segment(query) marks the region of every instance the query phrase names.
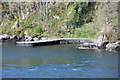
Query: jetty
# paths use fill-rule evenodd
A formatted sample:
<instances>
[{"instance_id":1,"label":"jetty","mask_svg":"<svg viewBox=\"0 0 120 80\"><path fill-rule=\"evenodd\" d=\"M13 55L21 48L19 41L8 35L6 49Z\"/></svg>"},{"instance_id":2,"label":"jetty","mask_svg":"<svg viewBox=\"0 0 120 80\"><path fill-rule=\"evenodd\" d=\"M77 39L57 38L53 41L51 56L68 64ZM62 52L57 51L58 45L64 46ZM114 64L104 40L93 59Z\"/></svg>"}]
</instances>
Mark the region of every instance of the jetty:
<instances>
[{"instance_id":1,"label":"jetty","mask_svg":"<svg viewBox=\"0 0 120 80\"><path fill-rule=\"evenodd\" d=\"M89 43L93 43L94 41L94 39L80 39L68 38L64 38L62 39L50 39L46 40L32 41L26 41L16 42L16 45L19 46L44 46L49 45L62 44L72 44L83 43L87 43L85 42Z\"/></svg>"},{"instance_id":2,"label":"jetty","mask_svg":"<svg viewBox=\"0 0 120 80\"><path fill-rule=\"evenodd\" d=\"M59 44L60 42L60 40L41 40L39 41L28 41L16 42L17 46L41 46L50 45Z\"/></svg>"}]
</instances>

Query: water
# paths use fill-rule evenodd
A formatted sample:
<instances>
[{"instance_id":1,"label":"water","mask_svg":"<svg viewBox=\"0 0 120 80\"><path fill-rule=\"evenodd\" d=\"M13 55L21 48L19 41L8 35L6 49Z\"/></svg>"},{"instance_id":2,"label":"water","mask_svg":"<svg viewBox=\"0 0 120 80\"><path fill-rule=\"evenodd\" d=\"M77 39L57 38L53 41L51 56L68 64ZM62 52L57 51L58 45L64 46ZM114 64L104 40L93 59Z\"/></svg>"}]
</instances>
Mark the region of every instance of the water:
<instances>
[{"instance_id":1,"label":"water","mask_svg":"<svg viewBox=\"0 0 120 80\"><path fill-rule=\"evenodd\" d=\"M4 43L2 47L2 59L2 77L5 78L117 78L118 76L118 53L116 52L112 52L101 50L80 50L76 48L79 45L54 45L50 46L32 47L20 47L16 46L13 44Z\"/></svg>"}]
</instances>

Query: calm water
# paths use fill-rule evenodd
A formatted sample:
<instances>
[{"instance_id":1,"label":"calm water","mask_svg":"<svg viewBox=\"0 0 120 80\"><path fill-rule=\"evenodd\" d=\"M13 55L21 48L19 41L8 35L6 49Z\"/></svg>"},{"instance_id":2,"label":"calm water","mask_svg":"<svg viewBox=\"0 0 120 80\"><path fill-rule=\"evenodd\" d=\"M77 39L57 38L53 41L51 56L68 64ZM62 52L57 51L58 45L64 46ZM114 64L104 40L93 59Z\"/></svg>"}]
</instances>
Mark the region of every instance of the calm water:
<instances>
[{"instance_id":1,"label":"calm water","mask_svg":"<svg viewBox=\"0 0 120 80\"><path fill-rule=\"evenodd\" d=\"M5 43L7 44L3 44L2 53L3 58L2 61L3 62L2 65L3 66L2 71L2 77L5 78L102 78L117 78L118 76L118 54L117 52L113 52L98 50L80 50L76 48L79 45L56 45L50 46L32 47L20 47L16 46L13 44L9 44Z\"/></svg>"}]
</instances>

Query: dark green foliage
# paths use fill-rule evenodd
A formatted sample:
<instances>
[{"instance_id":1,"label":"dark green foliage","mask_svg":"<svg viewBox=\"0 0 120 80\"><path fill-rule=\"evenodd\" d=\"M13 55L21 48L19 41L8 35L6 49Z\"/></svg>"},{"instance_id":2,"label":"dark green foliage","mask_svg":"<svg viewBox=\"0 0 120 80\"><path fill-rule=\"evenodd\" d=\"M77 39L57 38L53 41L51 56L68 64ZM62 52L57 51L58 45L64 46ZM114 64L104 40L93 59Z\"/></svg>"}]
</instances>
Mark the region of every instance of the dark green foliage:
<instances>
[{"instance_id":1,"label":"dark green foliage","mask_svg":"<svg viewBox=\"0 0 120 80\"><path fill-rule=\"evenodd\" d=\"M72 17L69 21L68 19L67 25L71 25L75 27L73 28L76 28L83 25L85 23L87 23L92 22L92 18L94 14L93 15L94 10L93 12L95 3L79 2L76 3L71 6L68 7L73 7L72 12L71 10L71 14L73 18Z\"/></svg>"}]
</instances>

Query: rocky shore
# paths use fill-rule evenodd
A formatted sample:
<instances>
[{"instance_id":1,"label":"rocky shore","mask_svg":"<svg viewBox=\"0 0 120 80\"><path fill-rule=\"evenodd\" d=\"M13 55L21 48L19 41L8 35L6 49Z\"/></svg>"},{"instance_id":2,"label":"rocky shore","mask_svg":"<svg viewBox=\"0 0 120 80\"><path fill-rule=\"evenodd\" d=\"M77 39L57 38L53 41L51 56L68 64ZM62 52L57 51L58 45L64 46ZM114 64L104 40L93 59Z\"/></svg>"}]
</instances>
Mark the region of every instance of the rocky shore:
<instances>
[{"instance_id":1,"label":"rocky shore","mask_svg":"<svg viewBox=\"0 0 120 80\"><path fill-rule=\"evenodd\" d=\"M46 38L40 38L40 39L36 37L28 37L30 36L20 37L15 35L11 36L5 34L1 34L3 35L0 35L0 41L11 41L9 40L16 41L38 41L42 39L48 39Z\"/></svg>"},{"instance_id":2,"label":"rocky shore","mask_svg":"<svg viewBox=\"0 0 120 80\"><path fill-rule=\"evenodd\" d=\"M81 45L77 48L80 49L102 49L111 51L115 50L116 51L120 51L120 41L118 41L113 43L107 42L101 42L98 38L97 40L95 39L61 39L60 42L60 44L79 44ZM37 41L44 40L48 40L48 38L44 38L30 37L26 36L24 37L20 37L15 35L11 36L5 35L7 34L3 34L1 35L0 36L0 41L26 41L24 42L31 41Z\"/></svg>"},{"instance_id":3,"label":"rocky shore","mask_svg":"<svg viewBox=\"0 0 120 80\"><path fill-rule=\"evenodd\" d=\"M81 46L77 48L82 49L102 49L112 51L120 51L120 42L118 41L113 43L107 42L99 43L93 42L95 43L85 43L79 45ZM95 41L96 41L96 40L95 39Z\"/></svg>"}]
</instances>

